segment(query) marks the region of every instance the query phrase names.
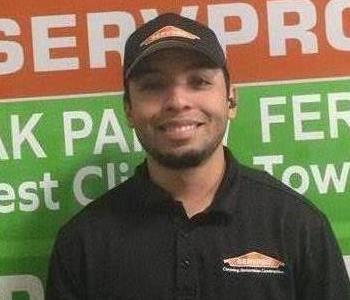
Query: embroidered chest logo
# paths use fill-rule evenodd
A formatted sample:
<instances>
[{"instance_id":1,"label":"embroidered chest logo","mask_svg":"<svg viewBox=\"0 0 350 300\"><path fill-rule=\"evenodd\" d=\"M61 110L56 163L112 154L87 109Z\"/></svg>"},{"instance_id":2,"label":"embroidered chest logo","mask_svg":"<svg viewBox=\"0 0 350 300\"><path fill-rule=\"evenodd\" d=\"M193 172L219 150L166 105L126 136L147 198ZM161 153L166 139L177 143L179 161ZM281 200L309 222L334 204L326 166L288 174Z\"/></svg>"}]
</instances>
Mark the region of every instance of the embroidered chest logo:
<instances>
[{"instance_id":1,"label":"embroidered chest logo","mask_svg":"<svg viewBox=\"0 0 350 300\"><path fill-rule=\"evenodd\" d=\"M224 265L223 270L224 272L245 273L266 273L283 274L285 273L283 269L285 265L284 263L276 259L257 252L250 252L241 256L224 259Z\"/></svg>"},{"instance_id":2,"label":"embroidered chest logo","mask_svg":"<svg viewBox=\"0 0 350 300\"><path fill-rule=\"evenodd\" d=\"M154 33L142 42L140 45L141 46L147 45L157 40L169 37L180 37L194 40L195 39L200 39L199 37L182 29L172 26L165 26L159 30Z\"/></svg>"}]
</instances>

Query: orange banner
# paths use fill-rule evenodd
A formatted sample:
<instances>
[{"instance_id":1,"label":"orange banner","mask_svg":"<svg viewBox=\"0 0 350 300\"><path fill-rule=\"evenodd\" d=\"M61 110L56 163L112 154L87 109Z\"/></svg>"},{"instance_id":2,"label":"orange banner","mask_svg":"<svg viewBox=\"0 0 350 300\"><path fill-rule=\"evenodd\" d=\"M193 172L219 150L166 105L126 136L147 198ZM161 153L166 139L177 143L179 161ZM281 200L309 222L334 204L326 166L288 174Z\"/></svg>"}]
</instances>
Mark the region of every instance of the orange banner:
<instances>
[{"instance_id":1,"label":"orange banner","mask_svg":"<svg viewBox=\"0 0 350 300\"><path fill-rule=\"evenodd\" d=\"M82 1L66 1L2 0L0 6L0 98L57 95L122 90L121 69L121 60L126 39L136 27L162 12L173 11L206 23L216 32L226 52L233 81L239 83L312 78L350 76L350 5L348 0L302 0L200 1L178 0L171 5L170 2L137 0L130 2L108 0L100 2L90 0Z\"/></svg>"}]
</instances>

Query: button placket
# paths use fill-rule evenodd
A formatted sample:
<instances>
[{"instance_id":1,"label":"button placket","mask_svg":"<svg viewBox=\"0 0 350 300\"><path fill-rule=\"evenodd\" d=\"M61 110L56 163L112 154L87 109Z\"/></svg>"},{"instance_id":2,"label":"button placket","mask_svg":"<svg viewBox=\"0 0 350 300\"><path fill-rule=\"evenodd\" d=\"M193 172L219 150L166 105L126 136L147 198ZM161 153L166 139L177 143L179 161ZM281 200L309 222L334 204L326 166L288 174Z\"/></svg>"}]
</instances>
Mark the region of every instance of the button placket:
<instances>
[{"instance_id":1,"label":"button placket","mask_svg":"<svg viewBox=\"0 0 350 300\"><path fill-rule=\"evenodd\" d=\"M177 274L176 278L177 294L176 299L195 299L197 291L197 278L196 271L194 267L193 255L193 251L191 243L191 238L190 229L188 225L185 220L178 220L178 224L177 239Z\"/></svg>"}]
</instances>

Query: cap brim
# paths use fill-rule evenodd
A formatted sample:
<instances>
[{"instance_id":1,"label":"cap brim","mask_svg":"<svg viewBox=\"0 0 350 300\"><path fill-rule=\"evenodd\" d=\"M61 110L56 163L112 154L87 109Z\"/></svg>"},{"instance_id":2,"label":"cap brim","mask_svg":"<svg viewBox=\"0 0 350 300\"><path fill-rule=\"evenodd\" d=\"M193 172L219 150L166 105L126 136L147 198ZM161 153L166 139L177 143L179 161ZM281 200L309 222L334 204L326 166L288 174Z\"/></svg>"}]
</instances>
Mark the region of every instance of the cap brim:
<instances>
[{"instance_id":1,"label":"cap brim","mask_svg":"<svg viewBox=\"0 0 350 300\"><path fill-rule=\"evenodd\" d=\"M175 48L188 49L202 54L205 56L212 62L219 67L224 67L224 65L223 65L217 61L214 60L210 54L203 50L203 48L197 47L196 46L192 41L193 40L187 41L189 40L163 40L151 45L140 54L129 67L126 71L124 75L124 81L128 78L132 71L135 67L138 64L144 59L152 54L161 50Z\"/></svg>"}]
</instances>

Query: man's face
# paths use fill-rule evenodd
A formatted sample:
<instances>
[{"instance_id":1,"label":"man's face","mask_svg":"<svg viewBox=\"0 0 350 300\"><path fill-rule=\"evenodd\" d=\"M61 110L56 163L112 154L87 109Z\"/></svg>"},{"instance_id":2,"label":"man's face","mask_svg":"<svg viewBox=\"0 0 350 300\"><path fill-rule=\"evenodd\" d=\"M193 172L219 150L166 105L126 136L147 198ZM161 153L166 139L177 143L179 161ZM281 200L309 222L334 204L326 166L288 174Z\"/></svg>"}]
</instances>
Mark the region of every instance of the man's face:
<instances>
[{"instance_id":1,"label":"man's face","mask_svg":"<svg viewBox=\"0 0 350 300\"><path fill-rule=\"evenodd\" d=\"M126 113L130 123L135 129L138 137L146 152L155 160L164 166L176 169L194 167L207 159L221 144L229 117L233 115L233 111L228 108L227 93L223 71L219 68L213 68L205 57L193 51L181 49L168 49L156 52L139 63L129 82L129 90L130 102L125 105Z\"/></svg>"}]
</instances>

